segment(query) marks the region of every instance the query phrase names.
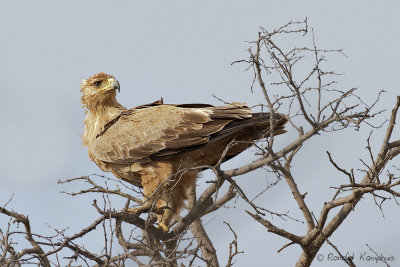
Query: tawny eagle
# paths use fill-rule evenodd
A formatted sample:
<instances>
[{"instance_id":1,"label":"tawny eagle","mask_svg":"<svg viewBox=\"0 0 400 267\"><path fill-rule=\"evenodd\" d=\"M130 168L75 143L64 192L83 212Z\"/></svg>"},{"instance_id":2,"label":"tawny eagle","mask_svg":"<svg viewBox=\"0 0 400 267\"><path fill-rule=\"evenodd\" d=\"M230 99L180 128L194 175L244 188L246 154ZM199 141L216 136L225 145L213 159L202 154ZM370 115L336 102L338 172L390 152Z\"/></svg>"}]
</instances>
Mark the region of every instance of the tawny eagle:
<instances>
[{"instance_id":1,"label":"tawny eagle","mask_svg":"<svg viewBox=\"0 0 400 267\"><path fill-rule=\"evenodd\" d=\"M270 135L271 117L269 113L252 113L250 108L241 103L234 103L222 106L214 106L206 104L164 104L160 101L130 109L124 107L116 101L116 92L120 90L119 82L111 75L103 73L99 73L81 82L82 104L86 109L85 130L83 136L83 144L88 146L88 155L104 172L112 172L115 176L132 184L143 188L144 200L155 203L157 207L164 210L163 214L159 215L158 224L164 231L168 231L170 222L174 215L178 213L187 197L187 191L190 186L195 184L198 174L201 170L200 166L215 165L220 159L225 149L233 140L237 141L226 153L222 161L232 158L252 145L253 141ZM284 124L288 121L282 114L273 114L274 135L285 133Z\"/></svg>"}]
</instances>

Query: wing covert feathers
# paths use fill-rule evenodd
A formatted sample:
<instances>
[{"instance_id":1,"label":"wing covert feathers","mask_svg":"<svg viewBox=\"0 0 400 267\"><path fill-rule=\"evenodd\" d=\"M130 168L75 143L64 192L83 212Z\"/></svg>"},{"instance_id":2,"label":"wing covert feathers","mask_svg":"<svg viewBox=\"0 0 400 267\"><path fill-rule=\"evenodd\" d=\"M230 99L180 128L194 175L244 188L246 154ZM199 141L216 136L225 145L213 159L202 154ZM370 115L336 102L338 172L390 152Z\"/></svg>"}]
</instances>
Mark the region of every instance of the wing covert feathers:
<instances>
[{"instance_id":1,"label":"wing covert feathers","mask_svg":"<svg viewBox=\"0 0 400 267\"><path fill-rule=\"evenodd\" d=\"M92 145L92 152L96 158L106 162L115 163L130 163L139 161L151 156L164 156L178 153L209 142L225 136L237 133L246 128L258 129L269 125L269 114L260 115L251 113L251 109L244 104L238 103L216 107L203 104L188 104L185 108L178 105L165 105L160 101L122 112L119 116L106 124L102 131L97 136ZM279 124L282 129L286 121L279 117Z\"/></svg>"}]
</instances>

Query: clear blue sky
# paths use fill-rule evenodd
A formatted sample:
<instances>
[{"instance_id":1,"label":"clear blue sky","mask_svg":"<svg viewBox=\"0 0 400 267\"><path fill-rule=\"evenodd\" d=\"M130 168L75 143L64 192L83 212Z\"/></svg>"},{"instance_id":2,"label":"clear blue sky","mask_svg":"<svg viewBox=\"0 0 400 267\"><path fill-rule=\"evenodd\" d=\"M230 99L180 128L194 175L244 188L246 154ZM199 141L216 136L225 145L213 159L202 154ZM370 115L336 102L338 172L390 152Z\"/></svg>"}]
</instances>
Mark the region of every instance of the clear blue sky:
<instances>
[{"instance_id":1,"label":"clear blue sky","mask_svg":"<svg viewBox=\"0 0 400 267\"><path fill-rule=\"evenodd\" d=\"M219 104L211 93L231 102L236 101L258 104L262 96L260 92L250 93L251 73L244 71L244 66L230 65L234 60L246 58L247 41L256 39L259 26L271 29L293 20L302 20L307 16L311 26L315 28L317 44L322 48L342 48L349 57L332 60L331 68L347 74L340 80L343 88L360 87L360 95L370 100L379 89L386 89L380 108L391 108L399 91L398 83L400 34L399 1L391 1L156 1L3 1L0 13L0 77L2 81L0 88L0 123L1 168L0 207L15 192L14 198L9 207L29 215L34 229L39 232L49 231L45 223L60 228L71 227L71 233L85 227L97 214L90 204L92 197L73 198L58 193L62 190L80 190L81 185L61 186L57 184L58 179L67 178L101 172L88 158L86 148L82 147L79 135L83 132L84 113L81 107L79 87L81 80L101 71L113 74L121 84L120 102L128 108L150 102L162 96L167 103L201 102ZM237 266L291 266L299 256L300 250L293 246L278 254L276 252L286 241L267 232L244 213L246 206L239 203L237 209L224 210L207 217L207 226L218 250L221 264L225 264L231 234L222 221L230 221L239 234L239 247L246 253L237 257ZM335 138L323 136L307 144L302 155L304 162L296 168L300 190L309 192L309 202L315 213L319 214L322 202L329 199L329 185L347 182L327 162L324 152L329 148L345 167L361 167L357 158L366 156L363 141L371 129L366 128L359 132L344 132ZM400 265L400 253L398 249L399 209L388 203L384 219L368 197L333 236L332 241L344 251L365 252L365 242L384 254L394 255ZM268 195L268 207L283 212L296 207L289 190L282 184ZM257 191L256 176L265 176L261 171L239 178L251 195ZM235 160L226 168L251 161L249 152ZM304 233L305 225L288 222L285 225L299 234ZM315 262L312 266L338 266L337 262ZM204 188L209 173L205 173L203 178L198 181L199 188ZM333 251L330 247L322 247L324 255ZM0 215L0 226L6 222L5 217ZM377 132L375 150L379 144L380 137ZM376 266L376 263L363 263L362 266ZM290 135L281 139L290 142Z\"/></svg>"}]
</instances>

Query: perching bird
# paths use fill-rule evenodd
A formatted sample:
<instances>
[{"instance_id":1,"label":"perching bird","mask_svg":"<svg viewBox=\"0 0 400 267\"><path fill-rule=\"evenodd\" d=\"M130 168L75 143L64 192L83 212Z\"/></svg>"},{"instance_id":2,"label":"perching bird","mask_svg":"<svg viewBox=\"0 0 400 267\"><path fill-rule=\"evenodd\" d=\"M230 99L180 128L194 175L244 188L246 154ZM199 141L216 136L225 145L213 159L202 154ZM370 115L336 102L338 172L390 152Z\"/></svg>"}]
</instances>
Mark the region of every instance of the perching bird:
<instances>
[{"instance_id":1,"label":"perching bird","mask_svg":"<svg viewBox=\"0 0 400 267\"><path fill-rule=\"evenodd\" d=\"M195 167L214 165L219 161L225 149L233 140L238 141L226 153L222 161L232 158L252 145L253 141L270 135L270 113L251 113L251 109L244 104L234 103L223 106L214 106L206 104L163 104L162 100L149 104L127 109L117 102L115 93L121 89L119 83L111 74L99 73L81 82L81 88L82 96L80 100L86 109L85 130L82 137L84 145L88 146L88 155L103 171L112 172L115 176L136 186L143 187L144 200L156 204L157 208L163 209L163 214L158 215L158 224L164 231L168 231L170 222L174 215L178 214L186 199L189 186L194 185L200 169ZM273 114L274 135L285 133L284 125L288 121L282 114Z\"/></svg>"}]
</instances>

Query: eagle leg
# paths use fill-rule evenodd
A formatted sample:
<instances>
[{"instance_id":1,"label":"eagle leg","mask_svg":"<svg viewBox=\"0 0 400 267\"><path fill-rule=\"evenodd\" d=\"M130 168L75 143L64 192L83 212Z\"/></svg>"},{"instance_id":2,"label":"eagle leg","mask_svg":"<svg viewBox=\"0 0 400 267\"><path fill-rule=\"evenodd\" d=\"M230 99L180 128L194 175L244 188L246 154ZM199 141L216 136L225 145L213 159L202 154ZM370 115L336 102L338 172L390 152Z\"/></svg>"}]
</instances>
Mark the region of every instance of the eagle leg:
<instances>
[{"instance_id":1,"label":"eagle leg","mask_svg":"<svg viewBox=\"0 0 400 267\"><path fill-rule=\"evenodd\" d=\"M158 161L143 169L144 172L140 173L144 197L143 205L155 208L153 211L157 213L158 227L164 231L168 232L170 223L174 216L179 213L179 212L184 205L184 201L188 196L188 188L194 185L199 171L197 170L193 171L193 170L188 171L180 169L181 165L175 169L170 162L162 162ZM141 207L137 209L142 209L145 207Z\"/></svg>"},{"instance_id":2,"label":"eagle leg","mask_svg":"<svg viewBox=\"0 0 400 267\"><path fill-rule=\"evenodd\" d=\"M156 202L157 209L163 209L163 213L157 215L158 227L162 229L165 232L169 232L169 225L174 215L174 213L171 208L173 207L168 206L168 203L161 199Z\"/></svg>"},{"instance_id":3,"label":"eagle leg","mask_svg":"<svg viewBox=\"0 0 400 267\"><path fill-rule=\"evenodd\" d=\"M158 197L156 202L156 206L157 210L161 210L164 212L157 214L158 227L162 229L163 231L168 232L170 223L174 216L179 213L180 210L184 203L184 199L186 198L186 195L180 182L181 181L172 181L174 182L166 183L162 188L162 193Z\"/></svg>"},{"instance_id":4,"label":"eagle leg","mask_svg":"<svg viewBox=\"0 0 400 267\"><path fill-rule=\"evenodd\" d=\"M159 227L165 231L168 231L170 223L174 216L179 213L181 209L184 205L184 200L188 198L188 188L195 184L196 179L198 175L198 170L194 171L188 171L176 174L173 180L167 183L162 193L156 203L157 209L163 209L164 211L162 215L158 215L158 221Z\"/></svg>"}]
</instances>

